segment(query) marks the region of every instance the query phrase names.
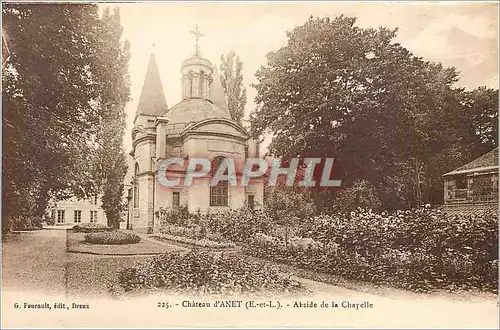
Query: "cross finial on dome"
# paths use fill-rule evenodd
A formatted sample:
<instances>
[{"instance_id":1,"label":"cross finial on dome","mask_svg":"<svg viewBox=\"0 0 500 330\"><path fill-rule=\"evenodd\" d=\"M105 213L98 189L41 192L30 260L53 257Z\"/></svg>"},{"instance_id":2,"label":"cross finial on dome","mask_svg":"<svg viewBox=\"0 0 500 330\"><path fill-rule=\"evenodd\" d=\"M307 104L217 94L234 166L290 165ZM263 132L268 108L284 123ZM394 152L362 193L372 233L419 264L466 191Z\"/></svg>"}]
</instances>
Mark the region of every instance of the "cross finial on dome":
<instances>
[{"instance_id":1,"label":"cross finial on dome","mask_svg":"<svg viewBox=\"0 0 500 330\"><path fill-rule=\"evenodd\" d=\"M194 30L190 31L193 35L195 35L196 40L196 44L195 45L196 49L195 56L199 56L199 38L203 36L204 36L199 30L199 29L198 25L196 25Z\"/></svg>"}]
</instances>

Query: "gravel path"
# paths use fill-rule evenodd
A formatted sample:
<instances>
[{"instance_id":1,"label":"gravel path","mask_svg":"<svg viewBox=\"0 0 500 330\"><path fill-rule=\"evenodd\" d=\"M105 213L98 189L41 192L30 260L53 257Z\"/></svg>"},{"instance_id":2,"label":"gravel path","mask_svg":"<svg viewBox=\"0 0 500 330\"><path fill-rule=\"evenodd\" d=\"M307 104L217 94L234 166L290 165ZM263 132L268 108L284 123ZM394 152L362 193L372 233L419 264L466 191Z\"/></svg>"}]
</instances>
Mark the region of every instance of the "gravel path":
<instances>
[{"instance_id":1,"label":"gravel path","mask_svg":"<svg viewBox=\"0 0 500 330\"><path fill-rule=\"evenodd\" d=\"M66 267L68 259L68 255L66 252L66 230L39 230L41 231L26 232L15 234L3 242L2 247L2 268L3 290L7 291L28 292L36 292L43 290L45 294L56 295L65 294L66 272Z\"/></svg>"}]
</instances>

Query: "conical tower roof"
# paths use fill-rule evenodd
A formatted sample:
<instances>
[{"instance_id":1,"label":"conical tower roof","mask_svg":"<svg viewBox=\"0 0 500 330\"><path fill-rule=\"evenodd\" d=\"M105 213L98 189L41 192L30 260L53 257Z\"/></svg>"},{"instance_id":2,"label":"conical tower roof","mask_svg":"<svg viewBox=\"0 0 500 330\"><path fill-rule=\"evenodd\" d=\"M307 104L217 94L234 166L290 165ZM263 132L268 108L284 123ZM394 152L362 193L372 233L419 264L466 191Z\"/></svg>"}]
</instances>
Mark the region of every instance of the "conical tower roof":
<instances>
[{"instance_id":1,"label":"conical tower roof","mask_svg":"<svg viewBox=\"0 0 500 330\"><path fill-rule=\"evenodd\" d=\"M137 115L159 116L167 110L167 104L164 93L154 53L151 53L149 62L143 86L136 114Z\"/></svg>"}]
</instances>

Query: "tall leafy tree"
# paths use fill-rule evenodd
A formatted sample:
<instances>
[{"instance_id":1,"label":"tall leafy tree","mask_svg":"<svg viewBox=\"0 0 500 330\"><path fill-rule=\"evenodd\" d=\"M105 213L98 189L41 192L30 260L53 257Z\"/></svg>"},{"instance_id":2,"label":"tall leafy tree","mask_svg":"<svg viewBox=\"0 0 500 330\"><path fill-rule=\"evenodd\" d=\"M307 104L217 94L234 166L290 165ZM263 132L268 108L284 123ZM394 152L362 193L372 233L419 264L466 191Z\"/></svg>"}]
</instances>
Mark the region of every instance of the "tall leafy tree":
<instances>
[{"instance_id":1,"label":"tall leafy tree","mask_svg":"<svg viewBox=\"0 0 500 330\"><path fill-rule=\"evenodd\" d=\"M99 129L99 110L95 102L98 96L93 69L97 52L98 9L96 5L55 4L5 4L2 9L3 27L7 34L11 55L3 73L3 116L2 120L3 138L3 234L15 226L33 225L40 221L48 202L52 198L74 195L85 197L91 189L88 184L91 177L89 165L95 149L91 142Z\"/></svg>"},{"instance_id":2,"label":"tall leafy tree","mask_svg":"<svg viewBox=\"0 0 500 330\"><path fill-rule=\"evenodd\" d=\"M465 110L465 115L469 120L462 123L469 127L471 139L471 144L478 148L478 144L482 146L477 152L481 154L498 146L498 89L494 89L483 86L467 92L463 93L462 102L461 102Z\"/></svg>"},{"instance_id":3,"label":"tall leafy tree","mask_svg":"<svg viewBox=\"0 0 500 330\"><path fill-rule=\"evenodd\" d=\"M312 18L288 33L288 45L267 55L267 65L261 67L256 74L257 108L251 115L252 135L269 133L274 136L268 150L275 156L294 157L334 157L336 161L336 175L343 180L344 188L352 186L357 180L364 180L376 188L384 207L391 209L414 206L425 201L439 202L442 197L441 175L446 171L460 165L469 151L461 141L467 139L478 141L474 132L464 132L457 121L465 120L463 95L464 91L453 87L458 78L456 70L416 57L394 40L398 30L357 28L354 17L339 16L335 18Z\"/></svg>"},{"instance_id":4,"label":"tall leafy tree","mask_svg":"<svg viewBox=\"0 0 500 330\"><path fill-rule=\"evenodd\" d=\"M109 226L118 228L123 209L124 179L127 169L126 159L123 149L123 137L125 129L125 106L130 97L128 67L130 48L128 41L122 41L122 35L123 29L121 25L119 8L115 8L112 13L107 7L103 13L100 28L100 42L98 66L99 105L101 117L102 131L98 138L97 177L102 189L102 206L105 212Z\"/></svg>"},{"instance_id":5,"label":"tall leafy tree","mask_svg":"<svg viewBox=\"0 0 500 330\"><path fill-rule=\"evenodd\" d=\"M3 7L3 27L8 33L11 56L3 73L3 170L4 193L3 216L3 234L7 233L13 226L24 226L39 223L50 199L55 201L73 196L83 198L102 193L103 207L112 226L117 227L120 219L124 175L126 170L125 159L122 149L122 141L125 124L124 106L129 98L129 86L127 70L129 55L129 44L121 41L122 30L118 11L105 10L101 20L96 5L56 4L8 4Z\"/></svg>"},{"instance_id":6,"label":"tall leafy tree","mask_svg":"<svg viewBox=\"0 0 500 330\"><path fill-rule=\"evenodd\" d=\"M246 90L243 85L243 77L242 72L243 66L242 62L232 49L227 56L221 55L221 64L220 69L221 73L220 77L222 86L227 98L228 108L232 119L240 123L244 115L244 110L246 103Z\"/></svg>"}]
</instances>

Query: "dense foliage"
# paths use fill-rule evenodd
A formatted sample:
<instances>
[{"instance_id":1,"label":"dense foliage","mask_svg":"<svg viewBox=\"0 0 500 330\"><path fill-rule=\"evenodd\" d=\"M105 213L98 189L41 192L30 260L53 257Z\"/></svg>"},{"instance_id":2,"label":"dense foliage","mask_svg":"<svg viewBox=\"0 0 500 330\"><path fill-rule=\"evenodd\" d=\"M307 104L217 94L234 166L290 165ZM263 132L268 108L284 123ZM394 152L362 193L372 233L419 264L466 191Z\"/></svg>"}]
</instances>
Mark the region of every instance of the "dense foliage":
<instances>
[{"instance_id":1,"label":"dense foliage","mask_svg":"<svg viewBox=\"0 0 500 330\"><path fill-rule=\"evenodd\" d=\"M241 209L228 212L202 215L188 215L187 218L196 219L196 223L190 222L185 226L168 225L161 230L163 236L168 239L180 238L178 242L207 247L216 247L215 242L234 242L242 246L242 253L320 272L341 276L348 279L384 284L417 291L430 291L438 289L458 290L477 289L496 292L498 281L498 216L493 214L461 215L452 216L439 210L427 207L390 213L359 209L351 212L333 212L317 216L293 212L293 207L280 216L296 217L299 221L287 222L277 216L277 210L269 212ZM209 239L215 244L207 243Z\"/></svg>"},{"instance_id":2,"label":"dense foliage","mask_svg":"<svg viewBox=\"0 0 500 330\"><path fill-rule=\"evenodd\" d=\"M190 213L186 205L182 205L175 208L160 208L155 215L159 218L161 227L164 227L169 225L186 226L190 223L194 215L190 214Z\"/></svg>"},{"instance_id":3,"label":"dense foliage","mask_svg":"<svg viewBox=\"0 0 500 330\"><path fill-rule=\"evenodd\" d=\"M119 283L125 291L146 290L160 290L165 293L177 293L185 295L223 295L270 294L274 296L286 293L306 292L303 286L282 273L276 268L262 262L257 262L245 257L232 254L209 253L196 250L187 253L177 252L168 253L154 258L136 267L123 270L119 276Z\"/></svg>"},{"instance_id":4,"label":"dense foliage","mask_svg":"<svg viewBox=\"0 0 500 330\"><path fill-rule=\"evenodd\" d=\"M41 220L51 199L55 201L73 196L81 198L94 196L104 190L103 205L110 219L115 219L114 213L107 210L120 206L114 201L123 194L116 182L122 183L123 164L116 152L120 152L123 133L123 107L128 98L127 69L128 54L127 47L120 42L121 29L117 10L111 16L106 10L101 20L97 4L23 4L13 3L2 6L2 28L9 46L10 56L2 73L2 104L3 164L2 179L4 191L2 233L6 234L14 227L37 225ZM101 150L106 150L104 158L100 157ZM109 194L105 189L111 189L113 193Z\"/></svg>"},{"instance_id":5,"label":"dense foliage","mask_svg":"<svg viewBox=\"0 0 500 330\"><path fill-rule=\"evenodd\" d=\"M340 215L323 215L306 220L297 232L297 238L293 238L286 242L282 238L261 234L255 235L245 247L245 252L251 255L266 258L352 279L392 285L397 287L419 291L425 291L437 289L466 289L475 288L496 292L498 284L498 218L489 214L470 216L450 216L437 210L425 209L418 209L410 211L400 211L390 215L360 210L352 213L347 217Z\"/></svg>"},{"instance_id":6,"label":"dense foliage","mask_svg":"<svg viewBox=\"0 0 500 330\"><path fill-rule=\"evenodd\" d=\"M138 235L132 232L127 232L119 230L113 230L111 231L95 232L85 235L85 242L92 244L122 245L127 244L133 244L138 243L142 240Z\"/></svg>"},{"instance_id":7,"label":"dense foliage","mask_svg":"<svg viewBox=\"0 0 500 330\"><path fill-rule=\"evenodd\" d=\"M381 202L376 189L368 180L358 180L350 187L340 191L336 200L335 207L336 211L343 213L347 213L359 208L376 211L381 211Z\"/></svg>"},{"instance_id":8,"label":"dense foliage","mask_svg":"<svg viewBox=\"0 0 500 330\"><path fill-rule=\"evenodd\" d=\"M101 110L101 121L102 129L97 139L99 145L96 161L96 179L102 192L102 207L105 213L109 226L117 229L121 220L121 214L125 207L123 200L124 186L124 179L127 169L125 154L123 150L123 138L125 130L125 107L130 98L130 91L128 69L130 44L126 41L122 42L122 35L123 29L121 25L119 8L115 8L111 15L109 8L105 8L100 23L100 54L96 72L99 83L99 103Z\"/></svg>"},{"instance_id":9,"label":"dense foliage","mask_svg":"<svg viewBox=\"0 0 500 330\"><path fill-rule=\"evenodd\" d=\"M2 100L3 116L2 120L3 150L2 182L4 197L3 201L2 234L6 233L19 222L29 224L39 223L52 196L84 195L89 188L85 184L91 180L90 163L94 150L88 142L99 127L99 110L92 101L98 98L92 69L96 60L97 35L93 33L98 17L98 9L96 5L5 4L2 8L2 27L6 35L11 54L2 75Z\"/></svg>"},{"instance_id":10,"label":"dense foliage","mask_svg":"<svg viewBox=\"0 0 500 330\"><path fill-rule=\"evenodd\" d=\"M427 201L438 205L443 199L441 175L483 154L496 146L498 102L498 90L479 88L470 92L453 87L459 76L455 68L445 68L439 63L429 62L412 54L394 39L398 30L359 28L354 17L339 16L335 18L311 18L288 33L287 45L267 55L267 63L256 72L257 108L251 115L251 126L254 136L268 133L273 136L269 149L270 155L286 157L334 157L337 162L334 169L343 182L343 188L349 188L358 180L368 180L377 190L383 209L394 210L416 207ZM323 194L316 202L325 199Z\"/></svg>"},{"instance_id":11,"label":"dense foliage","mask_svg":"<svg viewBox=\"0 0 500 330\"><path fill-rule=\"evenodd\" d=\"M114 229L106 225L97 223L81 223L83 224L79 224L72 227L73 232L89 233L96 232L110 231Z\"/></svg>"},{"instance_id":12,"label":"dense foliage","mask_svg":"<svg viewBox=\"0 0 500 330\"><path fill-rule=\"evenodd\" d=\"M253 234L261 232L269 232L273 226L273 222L269 216L265 212L259 211L253 211L244 208L221 213L210 213L202 216L201 222L207 229L210 233L218 233L227 239L233 242L246 242Z\"/></svg>"}]
</instances>

